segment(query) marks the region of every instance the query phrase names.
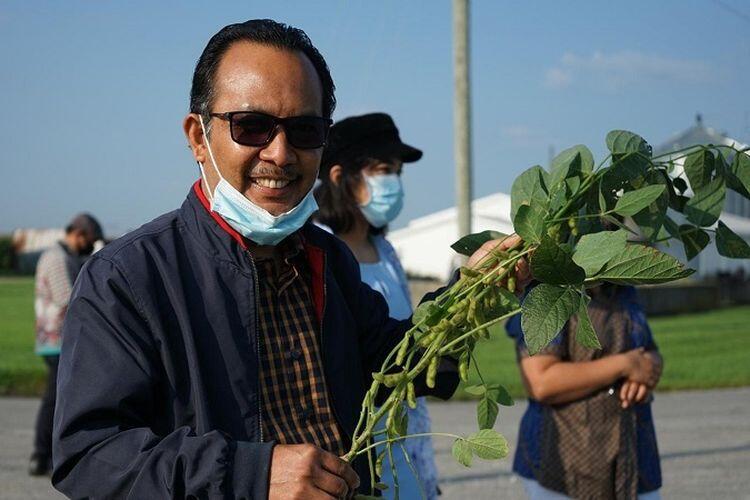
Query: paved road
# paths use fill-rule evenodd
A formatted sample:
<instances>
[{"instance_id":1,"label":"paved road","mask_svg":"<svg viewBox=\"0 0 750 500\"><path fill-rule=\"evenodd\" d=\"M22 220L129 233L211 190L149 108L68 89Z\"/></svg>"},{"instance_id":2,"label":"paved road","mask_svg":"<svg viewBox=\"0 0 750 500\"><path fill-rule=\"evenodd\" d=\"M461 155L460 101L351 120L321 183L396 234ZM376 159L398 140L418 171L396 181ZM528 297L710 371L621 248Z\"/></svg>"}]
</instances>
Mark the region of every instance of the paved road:
<instances>
[{"instance_id":1,"label":"paved road","mask_svg":"<svg viewBox=\"0 0 750 500\"><path fill-rule=\"evenodd\" d=\"M750 388L658 394L654 409L663 467L664 483L662 494L664 499L750 499ZM38 402L30 399L0 398L0 500L63 498L54 492L45 479L30 478L25 471L32 438L33 421ZM437 438L435 443L445 499L524 499L521 486L510 472L511 461L491 462L478 461L469 469L455 463L450 454L451 442ZM470 403L431 404L434 430L463 434L473 432L474 406ZM525 403L520 401L516 406L502 410L497 427L508 439L513 450L517 428Z\"/></svg>"}]
</instances>

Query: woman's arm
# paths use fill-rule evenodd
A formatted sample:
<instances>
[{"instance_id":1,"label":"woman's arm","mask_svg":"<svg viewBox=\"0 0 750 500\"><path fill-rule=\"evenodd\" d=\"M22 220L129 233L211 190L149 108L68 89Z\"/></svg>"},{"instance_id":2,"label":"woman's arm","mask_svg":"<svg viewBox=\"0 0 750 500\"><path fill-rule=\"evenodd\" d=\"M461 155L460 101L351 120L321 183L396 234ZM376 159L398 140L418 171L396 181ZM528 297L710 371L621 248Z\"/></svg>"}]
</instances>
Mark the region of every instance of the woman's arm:
<instances>
[{"instance_id":1,"label":"woman's arm","mask_svg":"<svg viewBox=\"0 0 750 500\"><path fill-rule=\"evenodd\" d=\"M591 361L577 362L563 362L556 356L543 354L521 358L520 367L523 382L530 397L546 404L558 404L577 400L613 383L622 378L626 378L649 385L658 379L656 361L654 357L640 348Z\"/></svg>"}]
</instances>

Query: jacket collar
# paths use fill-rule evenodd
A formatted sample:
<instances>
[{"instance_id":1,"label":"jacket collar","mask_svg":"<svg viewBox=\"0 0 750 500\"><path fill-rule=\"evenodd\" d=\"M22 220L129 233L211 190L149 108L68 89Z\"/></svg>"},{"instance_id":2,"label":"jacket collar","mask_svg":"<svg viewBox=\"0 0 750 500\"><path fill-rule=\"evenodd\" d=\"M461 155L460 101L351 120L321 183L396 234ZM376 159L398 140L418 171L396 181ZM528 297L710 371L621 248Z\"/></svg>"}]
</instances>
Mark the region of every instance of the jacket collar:
<instances>
[{"instance_id":1,"label":"jacket collar","mask_svg":"<svg viewBox=\"0 0 750 500\"><path fill-rule=\"evenodd\" d=\"M211 253L220 259L230 261L235 267L239 267L245 274L251 274L252 270L241 264L247 262L251 243L234 229L218 214L210 210L210 204L201 188L201 181L197 180L193 185L180 211L189 231L197 237ZM298 231L312 273L312 293L316 311L319 321L323 318L325 297L325 251L326 245L319 234L323 231L316 228L310 222Z\"/></svg>"}]
</instances>

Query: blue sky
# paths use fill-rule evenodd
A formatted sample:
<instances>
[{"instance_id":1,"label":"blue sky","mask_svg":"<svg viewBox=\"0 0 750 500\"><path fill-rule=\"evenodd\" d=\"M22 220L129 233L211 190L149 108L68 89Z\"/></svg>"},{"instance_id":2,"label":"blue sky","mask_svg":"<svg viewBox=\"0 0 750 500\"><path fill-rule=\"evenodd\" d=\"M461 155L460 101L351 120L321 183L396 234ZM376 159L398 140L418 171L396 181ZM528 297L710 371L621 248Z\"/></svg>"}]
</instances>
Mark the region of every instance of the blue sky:
<instances>
[{"instance_id":1,"label":"blue sky","mask_svg":"<svg viewBox=\"0 0 750 500\"><path fill-rule=\"evenodd\" d=\"M100 218L109 234L118 235L180 205L197 172L181 130L194 64L209 37L226 24L257 17L270 17L304 29L329 62L337 88L338 107L334 119L375 110L392 113L405 141L425 150L423 160L405 169L406 205L395 225L453 204L451 2L439 1L110 2L70 1L60 2L5 1L0 6L0 105L5 117L0 123L3 181L0 193L0 233L19 227L53 227L63 225L73 213L87 209ZM750 140L750 4L740 0L593 2L518 2L485 0L471 5L474 179L475 197L509 189L514 177L530 165L547 162L550 146L558 151L575 143L587 144L600 156L606 131L615 128L632 129L656 144L693 124L696 111L703 114L705 123L744 141Z\"/></svg>"}]
</instances>

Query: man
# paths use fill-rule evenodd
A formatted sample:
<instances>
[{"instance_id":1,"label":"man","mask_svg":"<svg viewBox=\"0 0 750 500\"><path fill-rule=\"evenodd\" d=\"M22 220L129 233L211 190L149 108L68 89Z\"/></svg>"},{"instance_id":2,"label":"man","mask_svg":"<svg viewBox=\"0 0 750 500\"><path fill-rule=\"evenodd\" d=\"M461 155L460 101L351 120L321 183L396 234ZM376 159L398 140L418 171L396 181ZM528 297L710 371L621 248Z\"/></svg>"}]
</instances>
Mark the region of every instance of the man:
<instances>
[{"instance_id":1,"label":"man","mask_svg":"<svg viewBox=\"0 0 750 500\"><path fill-rule=\"evenodd\" d=\"M55 403L57 372L61 342L61 331L71 294L73 284L85 260L93 251L95 242L102 239L102 231L98 222L90 214L79 214L66 226L64 239L42 253L36 268L35 287L36 341L35 352L43 358L48 370L47 385L36 420L34 450L30 460L29 471L30 475L44 475L50 473L52 466L52 431Z\"/></svg>"},{"instance_id":2,"label":"man","mask_svg":"<svg viewBox=\"0 0 750 500\"><path fill-rule=\"evenodd\" d=\"M106 247L85 266L69 309L60 367L59 402L55 418L54 486L71 497L112 498L189 498L325 499L351 496L361 482L369 487L369 470L358 460L351 466L338 458L348 447L371 371L376 371L409 324L390 319L384 299L360 281L357 263L341 241L305 221L317 207L311 194L335 103L333 83L324 60L302 31L264 19L225 27L210 40L195 68L189 113L183 128L202 174L180 209L157 219ZM457 385L454 371L446 371L438 382L438 396L448 397Z\"/></svg>"}]
</instances>

